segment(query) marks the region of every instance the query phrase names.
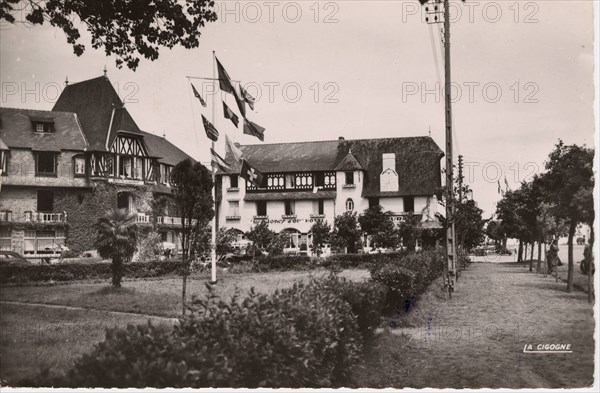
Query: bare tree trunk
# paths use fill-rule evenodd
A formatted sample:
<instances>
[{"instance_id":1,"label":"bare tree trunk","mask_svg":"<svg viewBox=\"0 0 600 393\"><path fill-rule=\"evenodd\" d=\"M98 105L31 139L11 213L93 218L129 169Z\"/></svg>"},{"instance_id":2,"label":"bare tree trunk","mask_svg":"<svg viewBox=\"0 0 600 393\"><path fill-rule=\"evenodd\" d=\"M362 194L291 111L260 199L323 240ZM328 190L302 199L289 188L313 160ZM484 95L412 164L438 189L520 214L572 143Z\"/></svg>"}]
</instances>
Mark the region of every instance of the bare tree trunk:
<instances>
[{"instance_id":1,"label":"bare tree trunk","mask_svg":"<svg viewBox=\"0 0 600 393\"><path fill-rule=\"evenodd\" d=\"M186 267L186 272L184 272L182 280L182 315L185 315L186 309L186 300L187 280L187 269Z\"/></svg>"},{"instance_id":2,"label":"bare tree trunk","mask_svg":"<svg viewBox=\"0 0 600 393\"><path fill-rule=\"evenodd\" d=\"M544 237L540 236L540 240L538 242L538 257L537 261L536 272L539 274L541 272L542 252L542 246L543 238Z\"/></svg>"},{"instance_id":3,"label":"bare tree trunk","mask_svg":"<svg viewBox=\"0 0 600 393\"><path fill-rule=\"evenodd\" d=\"M517 262L522 262L523 260L523 244L522 240L519 240L518 251L518 258Z\"/></svg>"},{"instance_id":4,"label":"bare tree trunk","mask_svg":"<svg viewBox=\"0 0 600 393\"><path fill-rule=\"evenodd\" d=\"M119 257L113 257L111 266L112 274L112 286L115 287L121 287L122 269L122 259Z\"/></svg>"},{"instance_id":5,"label":"bare tree trunk","mask_svg":"<svg viewBox=\"0 0 600 393\"><path fill-rule=\"evenodd\" d=\"M531 252L529 262L529 271L532 272L533 270L533 262L534 254L535 242L532 242L531 245Z\"/></svg>"},{"instance_id":6,"label":"bare tree trunk","mask_svg":"<svg viewBox=\"0 0 600 393\"><path fill-rule=\"evenodd\" d=\"M587 263L588 267L588 302L592 304L593 298L593 285L592 274L594 257L593 253L594 237L594 229L593 222L590 226L589 250L589 255Z\"/></svg>"},{"instance_id":7,"label":"bare tree trunk","mask_svg":"<svg viewBox=\"0 0 600 393\"><path fill-rule=\"evenodd\" d=\"M567 287L567 291L570 292L573 290L573 278L574 272L573 249L573 240L576 230L577 223L573 219L570 224L568 238L568 264Z\"/></svg>"}]
</instances>

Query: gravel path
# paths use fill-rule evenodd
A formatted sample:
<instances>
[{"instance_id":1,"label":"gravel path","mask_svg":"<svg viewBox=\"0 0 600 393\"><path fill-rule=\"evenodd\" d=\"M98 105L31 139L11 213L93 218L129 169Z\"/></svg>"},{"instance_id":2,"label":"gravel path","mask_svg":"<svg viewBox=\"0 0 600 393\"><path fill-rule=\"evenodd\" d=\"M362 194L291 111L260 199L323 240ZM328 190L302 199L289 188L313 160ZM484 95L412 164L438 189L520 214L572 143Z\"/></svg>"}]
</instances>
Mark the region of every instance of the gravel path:
<instances>
[{"instance_id":1,"label":"gravel path","mask_svg":"<svg viewBox=\"0 0 600 393\"><path fill-rule=\"evenodd\" d=\"M408 320L417 321L414 327L395 329L380 336L375 347L367 357L365 370L359 372L361 386L369 387L504 388L553 388L590 386L593 382L594 350L594 326L593 309L583 292L567 293L563 282L556 283L554 278L534 274L513 263L473 263L463 274L451 299L447 301L428 294L420 299ZM571 344L572 354L528 354L522 352L527 344L557 344Z\"/></svg>"}]
</instances>

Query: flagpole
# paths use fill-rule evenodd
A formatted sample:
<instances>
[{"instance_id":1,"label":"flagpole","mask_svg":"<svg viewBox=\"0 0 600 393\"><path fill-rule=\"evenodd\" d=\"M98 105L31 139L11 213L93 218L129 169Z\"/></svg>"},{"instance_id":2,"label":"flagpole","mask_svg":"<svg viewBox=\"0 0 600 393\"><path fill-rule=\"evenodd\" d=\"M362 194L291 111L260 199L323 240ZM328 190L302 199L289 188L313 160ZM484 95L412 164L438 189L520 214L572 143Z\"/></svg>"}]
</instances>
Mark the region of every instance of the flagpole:
<instances>
[{"instance_id":1,"label":"flagpole","mask_svg":"<svg viewBox=\"0 0 600 393\"><path fill-rule=\"evenodd\" d=\"M214 165L212 165L212 159L211 158L211 169L213 184L212 194L214 203L214 216L212 220L211 241L211 284L216 284L217 280L216 273L216 246L217 216L216 186ZM216 87L214 85L212 99L212 122L215 126L216 103L215 101ZM216 81L216 57L214 49L213 52L213 80ZM211 141L211 146L212 150L215 150L215 141Z\"/></svg>"}]
</instances>

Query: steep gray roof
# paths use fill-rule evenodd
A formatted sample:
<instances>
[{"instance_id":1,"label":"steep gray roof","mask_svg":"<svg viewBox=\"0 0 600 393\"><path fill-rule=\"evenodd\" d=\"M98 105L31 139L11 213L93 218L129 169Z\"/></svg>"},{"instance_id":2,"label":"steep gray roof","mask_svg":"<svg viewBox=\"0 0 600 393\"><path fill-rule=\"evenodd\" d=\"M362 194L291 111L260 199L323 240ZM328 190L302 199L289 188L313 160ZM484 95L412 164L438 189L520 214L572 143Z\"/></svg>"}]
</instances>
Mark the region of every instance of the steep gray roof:
<instances>
[{"instance_id":1,"label":"steep gray roof","mask_svg":"<svg viewBox=\"0 0 600 393\"><path fill-rule=\"evenodd\" d=\"M240 146L245 158L260 171L266 173L309 171L324 171L343 170L346 164L352 169L358 169L357 164L365 170L365 186L363 192L364 197L415 195L432 195L441 188L440 160L443 156L443 152L431 137L409 137L353 140L341 140L249 145ZM382 158L383 153L396 153L396 171L399 177L399 191L390 193L379 191L379 177L383 167ZM231 170L223 173L239 173L239 165L233 164ZM230 163L234 163L233 157L228 155L224 158ZM351 150L351 158L347 157Z\"/></svg>"},{"instance_id":2,"label":"steep gray roof","mask_svg":"<svg viewBox=\"0 0 600 393\"><path fill-rule=\"evenodd\" d=\"M87 146L86 140L79 125L76 115L74 113L13 108L0 108L0 116L1 120L0 133L0 137L4 143L9 148L19 148L36 150L41 151L56 151L67 150L84 151ZM55 131L51 133L41 133L35 132L33 123L36 121L51 122Z\"/></svg>"},{"instance_id":3,"label":"steep gray roof","mask_svg":"<svg viewBox=\"0 0 600 393\"><path fill-rule=\"evenodd\" d=\"M92 79L72 84L65 87L54 106L53 111L73 112L77 114L83 130L89 143L89 149L93 150L106 151L107 134L108 134L114 109L123 107L123 103L107 77L103 76Z\"/></svg>"}]
</instances>

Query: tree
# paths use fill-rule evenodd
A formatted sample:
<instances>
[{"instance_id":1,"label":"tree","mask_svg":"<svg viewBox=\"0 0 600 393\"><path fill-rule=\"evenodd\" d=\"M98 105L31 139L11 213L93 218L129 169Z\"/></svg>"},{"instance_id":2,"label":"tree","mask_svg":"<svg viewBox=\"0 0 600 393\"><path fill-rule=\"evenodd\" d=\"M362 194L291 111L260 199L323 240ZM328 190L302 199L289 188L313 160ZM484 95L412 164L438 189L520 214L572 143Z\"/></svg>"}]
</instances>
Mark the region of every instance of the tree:
<instances>
[{"instance_id":1,"label":"tree","mask_svg":"<svg viewBox=\"0 0 600 393\"><path fill-rule=\"evenodd\" d=\"M310 247L312 252L316 254L319 258L325 245L330 242L331 227L325 221L319 220L312 225L310 231L312 234L312 243Z\"/></svg>"},{"instance_id":2,"label":"tree","mask_svg":"<svg viewBox=\"0 0 600 393\"><path fill-rule=\"evenodd\" d=\"M528 235L526 225L520 212L524 209L524 194L519 190L515 190L513 191L507 191L497 205L496 212L497 216L500 221L506 235L511 238L518 239L519 241L518 261L521 262L523 259L523 244L528 241Z\"/></svg>"},{"instance_id":3,"label":"tree","mask_svg":"<svg viewBox=\"0 0 600 393\"><path fill-rule=\"evenodd\" d=\"M420 217L412 213L408 213L399 224L397 231L397 236L401 241L402 245L409 251L414 251L416 248L416 241L420 238L423 233L423 229L419 228ZM432 232L431 235L436 236Z\"/></svg>"},{"instance_id":4,"label":"tree","mask_svg":"<svg viewBox=\"0 0 600 393\"><path fill-rule=\"evenodd\" d=\"M262 220L256 224L248 231L246 235L247 239L251 241L250 250L252 256L259 255L265 252L268 252L268 249L275 236L275 232L269 229L267 220Z\"/></svg>"},{"instance_id":5,"label":"tree","mask_svg":"<svg viewBox=\"0 0 600 393\"><path fill-rule=\"evenodd\" d=\"M213 185L212 174L200 163L185 159L177 164L172 170L170 180L174 200L181 215L182 223L180 230L184 267L182 283L182 290L183 314L185 314L186 305L186 292L187 278L190 273L190 267L192 260L190 256L190 249L206 229L215 214L213 206L212 189Z\"/></svg>"},{"instance_id":6,"label":"tree","mask_svg":"<svg viewBox=\"0 0 600 393\"><path fill-rule=\"evenodd\" d=\"M158 216L164 216L168 201L167 197L163 196L159 196L152 199L149 204L151 211L152 227L154 232L156 231L158 223Z\"/></svg>"},{"instance_id":7,"label":"tree","mask_svg":"<svg viewBox=\"0 0 600 393\"><path fill-rule=\"evenodd\" d=\"M357 253L357 243L360 243L361 232L358 226L357 213L348 211L342 214L337 216L334 221L334 229L331 240L333 246L340 249L344 249L350 253Z\"/></svg>"},{"instance_id":8,"label":"tree","mask_svg":"<svg viewBox=\"0 0 600 393\"><path fill-rule=\"evenodd\" d=\"M105 215L97 220L96 227L98 232L95 244L99 254L103 258L111 258L112 284L115 287L121 287L123 264L130 261L137 249L137 238L138 234L135 222L135 216L124 209L110 209Z\"/></svg>"},{"instance_id":9,"label":"tree","mask_svg":"<svg viewBox=\"0 0 600 393\"><path fill-rule=\"evenodd\" d=\"M223 257L230 253L234 251L233 243L236 241L238 231L233 228L228 228L222 227L217 231L216 240L216 253L218 257Z\"/></svg>"},{"instance_id":10,"label":"tree","mask_svg":"<svg viewBox=\"0 0 600 393\"><path fill-rule=\"evenodd\" d=\"M103 48L107 56L115 55L117 67L121 68L124 63L133 71L137 68L141 56L152 61L158 59L160 47L172 48L179 45L189 49L198 47L201 30L206 23L216 21L217 16L214 10L214 1L210 0L113 0L91 1L37 0L0 0L0 21L11 23L25 23L31 25L42 25L46 22L62 30L66 34L67 42L73 46L74 53L78 56L83 54L86 47L82 42L79 28L83 26L91 36L91 46L95 49Z\"/></svg>"},{"instance_id":11,"label":"tree","mask_svg":"<svg viewBox=\"0 0 600 393\"><path fill-rule=\"evenodd\" d=\"M364 210L365 211L358 218L361 230L369 236L374 247L395 248L398 244L398 236L392 217L393 213L389 211L384 212L382 206L376 205Z\"/></svg>"},{"instance_id":12,"label":"tree","mask_svg":"<svg viewBox=\"0 0 600 393\"><path fill-rule=\"evenodd\" d=\"M555 205L554 213L556 217L564 219L568 224L568 264L567 291L573 291L574 262L573 257L573 240L578 224L582 222L593 222L594 211L593 206L593 195L594 179L593 166L594 150L576 145L566 145L560 140L550 154L545 167L547 171L544 175L544 180L546 201Z\"/></svg>"},{"instance_id":13,"label":"tree","mask_svg":"<svg viewBox=\"0 0 600 393\"><path fill-rule=\"evenodd\" d=\"M486 221L482 217L483 210L479 208L474 200L468 200L461 203L455 203L455 212L454 216L456 235L457 239L460 239L461 244L464 249L469 250L483 243L485 237L484 228Z\"/></svg>"},{"instance_id":14,"label":"tree","mask_svg":"<svg viewBox=\"0 0 600 393\"><path fill-rule=\"evenodd\" d=\"M506 248L506 233L503 226L501 221L488 221L485 229L485 233L489 238L493 240L495 244L495 248Z\"/></svg>"}]
</instances>

